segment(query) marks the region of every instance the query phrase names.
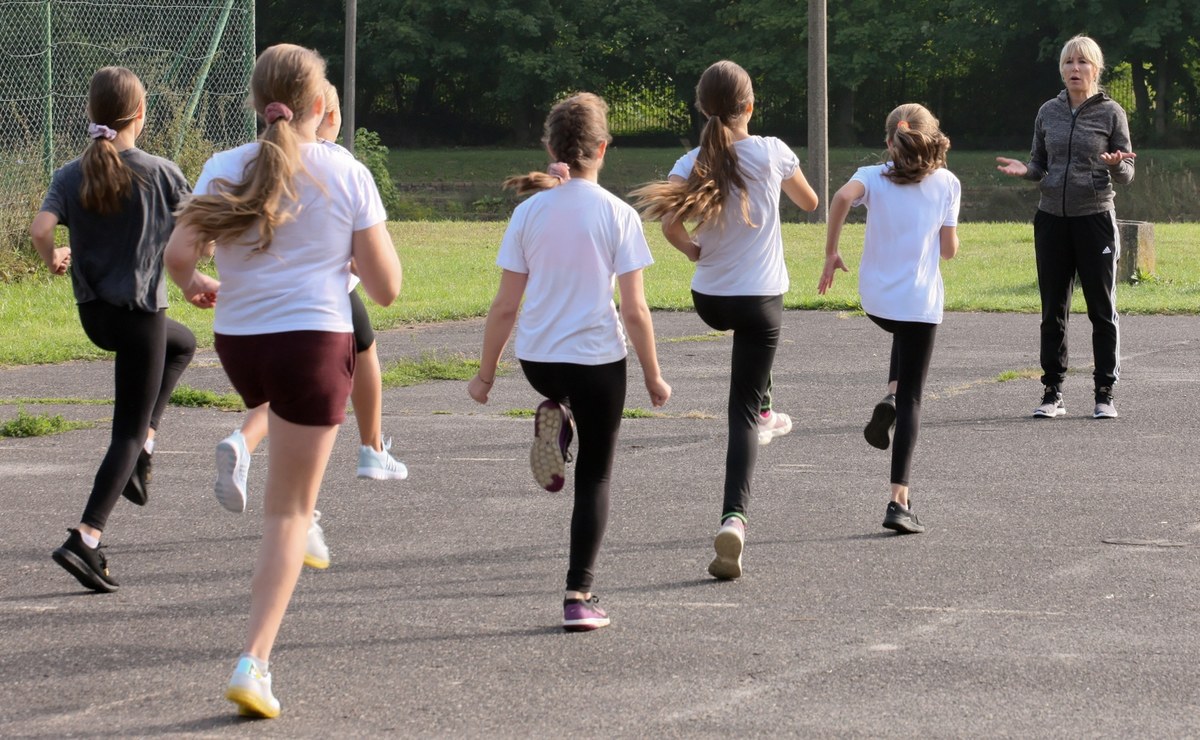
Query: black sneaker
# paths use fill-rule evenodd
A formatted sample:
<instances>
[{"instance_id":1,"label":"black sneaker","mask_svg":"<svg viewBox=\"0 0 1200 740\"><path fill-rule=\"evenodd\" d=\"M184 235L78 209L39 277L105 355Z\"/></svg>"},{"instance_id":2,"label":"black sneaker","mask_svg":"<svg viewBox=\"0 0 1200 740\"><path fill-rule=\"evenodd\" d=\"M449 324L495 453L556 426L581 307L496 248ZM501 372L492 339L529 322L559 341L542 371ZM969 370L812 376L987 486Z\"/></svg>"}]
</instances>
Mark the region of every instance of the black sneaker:
<instances>
[{"instance_id":1,"label":"black sneaker","mask_svg":"<svg viewBox=\"0 0 1200 740\"><path fill-rule=\"evenodd\" d=\"M114 592L118 590L118 584L109 574L106 559L100 548L90 548L83 542L78 529L68 529L70 535L64 544L53 551L52 559L70 573L85 587L98 592Z\"/></svg>"},{"instance_id":2,"label":"black sneaker","mask_svg":"<svg viewBox=\"0 0 1200 740\"><path fill-rule=\"evenodd\" d=\"M871 419L864 429L864 437L870 445L879 449L885 450L889 447L894 432L896 415L895 394L889 394L875 406Z\"/></svg>"},{"instance_id":3,"label":"black sneaker","mask_svg":"<svg viewBox=\"0 0 1200 740\"><path fill-rule=\"evenodd\" d=\"M1112 390L1111 386L1104 386L1096 389L1095 394L1095 404L1093 418L1100 419L1109 419L1118 417L1118 413L1114 404Z\"/></svg>"},{"instance_id":4,"label":"black sneaker","mask_svg":"<svg viewBox=\"0 0 1200 740\"><path fill-rule=\"evenodd\" d=\"M893 501L888 503L882 527L903 534L910 534L923 533L926 528L919 520L916 514L909 509Z\"/></svg>"},{"instance_id":5,"label":"black sneaker","mask_svg":"<svg viewBox=\"0 0 1200 740\"><path fill-rule=\"evenodd\" d=\"M1055 386L1047 385L1044 388L1044 392L1041 404L1033 410L1033 417L1038 418L1055 418L1066 414L1065 406L1061 392Z\"/></svg>"},{"instance_id":6,"label":"black sneaker","mask_svg":"<svg viewBox=\"0 0 1200 740\"><path fill-rule=\"evenodd\" d=\"M130 479L123 490L122 495L136 505L143 506L148 502L148 488L152 475L152 464L151 455L143 448L139 453L135 467Z\"/></svg>"}]
</instances>

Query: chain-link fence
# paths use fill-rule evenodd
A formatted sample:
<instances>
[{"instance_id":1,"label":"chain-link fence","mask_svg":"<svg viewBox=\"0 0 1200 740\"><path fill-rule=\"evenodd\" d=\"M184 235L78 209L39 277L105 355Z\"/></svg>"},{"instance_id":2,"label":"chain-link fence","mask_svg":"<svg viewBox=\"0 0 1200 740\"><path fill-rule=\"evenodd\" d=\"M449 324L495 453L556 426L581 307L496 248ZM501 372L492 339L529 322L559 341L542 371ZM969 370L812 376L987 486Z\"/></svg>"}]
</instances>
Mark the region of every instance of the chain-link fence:
<instances>
[{"instance_id":1,"label":"chain-link fence","mask_svg":"<svg viewBox=\"0 0 1200 740\"><path fill-rule=\"evenodd\" d=\"M0 250L28 241L23 236L54 169L79 154L86 144L86 108L88 83L94 70L109 65L128 67L140 77L147 90L147 124L138 146L146 151L172 158L192 180L213 150L249 141L255 134L254 116L245 105L254 57L254 0L110 0L106 2L75 0L0 0L0 169Z\"/></svg>"}]
</instances>

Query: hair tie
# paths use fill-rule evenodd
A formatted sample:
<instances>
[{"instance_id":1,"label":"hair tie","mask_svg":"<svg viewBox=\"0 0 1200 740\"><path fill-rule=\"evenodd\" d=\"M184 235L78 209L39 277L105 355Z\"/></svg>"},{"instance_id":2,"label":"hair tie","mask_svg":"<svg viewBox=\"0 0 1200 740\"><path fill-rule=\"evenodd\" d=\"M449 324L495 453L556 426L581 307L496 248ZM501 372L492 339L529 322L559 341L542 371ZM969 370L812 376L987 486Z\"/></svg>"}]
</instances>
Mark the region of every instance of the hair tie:
<instances>
[{"instance_id":1,"label":"hair tie","mask_svg":"<svg viewBox=\"0 0 1200 740\"><path fill-rule=\"evenodd\" d=\"M293 118L293 112L289 107L282 103L278 102L272 102L267 105L264 110L264 117L268 125L274 124L281 119L290 122Z\"/></svg>"},{"instance_id":2,"label":"hair tie","mask_svg":"<svg viewBox=\"0 0 1200 740\"><path fill-rule=\"evenodd\" d=\"M909 129L909 125L908 121L902 119L897 122L896 127L898 129L905 129L905 130Z\"/></svg>"},{"instance_id":3,"label":"hair tie","mask_svg":"<svg viewBox=\"0 0 1200 740\"><path fill-rule=\"evenodd\" d=\"M565 183L571 179L570 168L568 164L564 162L554 162L548 166L548 174L559 179L561 182Z\"/></svg>"},{"instance_id":4,"label":"hair tie","mask_svg":"<svg viewBox=\"0 0 1200 740\"><path fill-rule=\"evenodd\" d=\"M117 131L104 125L89 122L88 127L88 134L90 138L94 140L103 138L103 139L111 141L117 136Z\"/></svg>"}]
</instances>

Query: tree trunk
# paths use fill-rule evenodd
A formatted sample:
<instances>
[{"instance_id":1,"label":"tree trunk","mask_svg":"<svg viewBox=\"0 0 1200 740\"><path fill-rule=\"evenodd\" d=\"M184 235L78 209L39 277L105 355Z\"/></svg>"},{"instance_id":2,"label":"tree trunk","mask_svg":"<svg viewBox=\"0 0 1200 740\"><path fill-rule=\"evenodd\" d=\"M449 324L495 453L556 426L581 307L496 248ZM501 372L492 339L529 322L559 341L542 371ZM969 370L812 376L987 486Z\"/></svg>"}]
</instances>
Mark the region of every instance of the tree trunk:
<instances>
[{"instance_id":1,"label":"tree trunk","mask_svg":"<svg viewBox=\"0 0 1200 740\"><path fill-rule=\"evenodd\" d=\"M1131 61L1131 76L1136 109L1134 113L1134 119L1139 135L1147 136L1149 132L1149 125L1151 118L1151 103L1149 89L1142 57L1134 57Z\"/></svg>"},{"instance_id":2,"label":"tree trunk","mask_svg":"<svg viewBox=\"0 0 1200 740\"><path fill-rule=\"evenodd\" d=\"M1156 140L1161 142L1166 139L1171 109L1171 80L1168 53L1165 47L1161 50L1158 63L1155 64L1157 75L1154 114L1154 128Z\"/></svg>"}]
</instances>

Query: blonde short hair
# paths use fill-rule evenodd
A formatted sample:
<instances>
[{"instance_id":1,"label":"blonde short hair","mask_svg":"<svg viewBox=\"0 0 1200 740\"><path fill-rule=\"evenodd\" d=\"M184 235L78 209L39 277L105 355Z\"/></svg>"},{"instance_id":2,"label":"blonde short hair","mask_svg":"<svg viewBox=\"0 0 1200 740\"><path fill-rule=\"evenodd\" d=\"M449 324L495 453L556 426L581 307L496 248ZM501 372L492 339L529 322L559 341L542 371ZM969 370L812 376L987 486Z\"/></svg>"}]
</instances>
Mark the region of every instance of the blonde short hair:
<instances>
[{"instance_id":1,"label":"blonde short hair","mask_svg":"<svg viewBox=\"0 0 1200 740\"><path fill-rule=\"evenodd\" d=\"M1060 55L1059 66L1062 67L1068 57L1078 54L1090 63L1096 71L1096 78L1094 82L1097 86L1105 68L1103 53L1096 41L1086 35L1076 35L1067 41L1062 48Z\"/></svg>"}]
</instances>

